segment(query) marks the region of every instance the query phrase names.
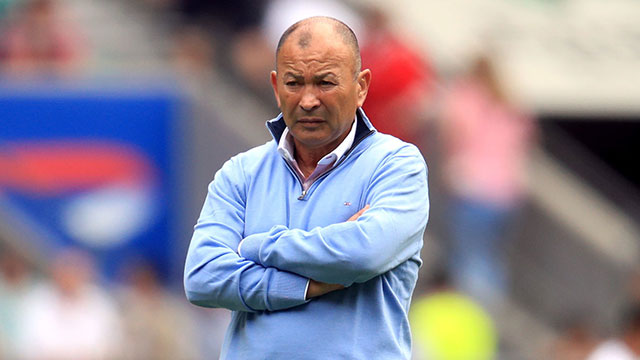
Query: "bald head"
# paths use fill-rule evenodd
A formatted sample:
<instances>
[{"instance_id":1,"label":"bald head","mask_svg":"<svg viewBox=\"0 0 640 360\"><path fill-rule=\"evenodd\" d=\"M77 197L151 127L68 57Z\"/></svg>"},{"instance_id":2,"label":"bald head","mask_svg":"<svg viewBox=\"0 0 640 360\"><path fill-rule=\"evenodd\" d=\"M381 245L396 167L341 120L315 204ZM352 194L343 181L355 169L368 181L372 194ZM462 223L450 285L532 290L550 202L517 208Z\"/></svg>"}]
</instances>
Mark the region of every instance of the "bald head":
<instances>
[{"instance_id":1,"label":"bald head","mask_svg":"<svg viewBox=\"0 0 640 360\"><path fill-rule=\"evenodd\" d=\"M282 35L278 43L276 51L276 71L280 51L284 44L290 39L296 41L296 45L303 49L307 48L311 43L319 30L319 24L328 24L335 34L337 39L339 39L350 49L353 56L354 64L354 74L357 76L361 69L361 60L358 42L354 32L350 27L341 21L334 18L322 16L317 16L301 20L290 26Z\"/></svg>"}]
</instances>

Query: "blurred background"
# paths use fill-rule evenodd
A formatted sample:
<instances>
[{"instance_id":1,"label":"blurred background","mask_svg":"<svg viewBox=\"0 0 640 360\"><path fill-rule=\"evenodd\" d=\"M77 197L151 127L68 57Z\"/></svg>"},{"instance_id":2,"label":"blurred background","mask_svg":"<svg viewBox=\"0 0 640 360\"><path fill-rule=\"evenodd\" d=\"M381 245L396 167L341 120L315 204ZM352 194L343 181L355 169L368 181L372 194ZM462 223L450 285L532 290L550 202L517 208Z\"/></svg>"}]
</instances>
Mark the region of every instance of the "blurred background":
<instances>
[{"instance_id":1,"label":"blurred background","mask_svg":"<svg viewBox=\"0 0 640 360\"><path fill-rule=\"evenodd\" d=\"M214 172L231 156L270 139L263 122L279 114L268 81L278 37L292 23L309 15L331 15L349 24L359 37L364 65L374 73L365 109L376 127L419 146L430 167L431 214L422 253L424 261L410 313L416 359L585 359L605 339L623 337L624 309L640 300L640 168L635 157L640 146L640 2L632 0L404 0L393 2L377 0L217 0L0 0L0 359L216 359L230 315L226 310L197 308L186 301L182 288L183 262L192 231Z\"/></svg>"}]
</instances>

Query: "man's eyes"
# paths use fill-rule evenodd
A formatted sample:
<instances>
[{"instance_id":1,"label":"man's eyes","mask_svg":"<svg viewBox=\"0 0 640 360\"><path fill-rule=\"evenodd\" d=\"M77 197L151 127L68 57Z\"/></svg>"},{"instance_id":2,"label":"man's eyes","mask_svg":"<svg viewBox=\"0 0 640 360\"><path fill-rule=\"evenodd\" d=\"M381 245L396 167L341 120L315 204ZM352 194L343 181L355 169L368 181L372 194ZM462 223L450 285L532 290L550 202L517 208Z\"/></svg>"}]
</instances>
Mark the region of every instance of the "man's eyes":
<instances>
[{"instance_id":1,"label":"man's eyes","mask_svg":"<svg viewBox=\"0 0 640 360\"><path fill-rule=\"evenodd\" d=\"M322 80L324 81L320 81L320 85L323 86L334 86L335 84L334 82L330 81Z\"/></svg>"},{"instance_id":2,"label":"man's eyes","mask_svg":"<svg viewBox=\"0 0 640 360\"><path fill-rule=\"evenodd\" d=\"M322 87L331 87L336 86L336 82L328 80L321 80L316 83L316 84ZM295 80L289 80L284 82L285 86L289 87L293 87L302 86L303 82Z\"/></svg>"}]
</instances>

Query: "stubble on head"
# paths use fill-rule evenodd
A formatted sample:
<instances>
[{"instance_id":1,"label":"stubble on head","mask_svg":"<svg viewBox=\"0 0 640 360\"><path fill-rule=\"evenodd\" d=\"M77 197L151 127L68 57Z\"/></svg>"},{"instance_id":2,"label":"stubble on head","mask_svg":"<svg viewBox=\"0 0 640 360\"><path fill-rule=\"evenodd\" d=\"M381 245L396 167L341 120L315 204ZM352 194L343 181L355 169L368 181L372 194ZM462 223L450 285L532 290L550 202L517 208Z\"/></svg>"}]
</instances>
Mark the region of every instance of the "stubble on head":
<instances>
[{"instance_id":1,"label":"stubble on head","mask_svg":"<svg viewBox=\"0 0 640 360\"><path fill-rule=\"evenodd\" d=\"M303 49L308 48L312 40L312 34L308 31L303 31L298 37L298 46Z\"/></svg>"},{"instance_id":2,"label":"stubble on head","mask_svg":"<svg viewBox=\"0 0 640 360\"><path fill-rule=\"evenodd\" d=\"M347 25L341 21L331 17L317 16L301 20L291 26L284 32L279 41L276 50L276 71L278 71L278 59L281 49L285 43L291 38L297 39L297 45L302 49L308 48L313 40L313 30L315 26L323 23L332 25L331 31L337 35L336 39L340 39L350 50L353 56L354 64L354 79L360 73L362 64L360 55L360 51L357 39L352 29Z\"/></svg>"}]
</instances>

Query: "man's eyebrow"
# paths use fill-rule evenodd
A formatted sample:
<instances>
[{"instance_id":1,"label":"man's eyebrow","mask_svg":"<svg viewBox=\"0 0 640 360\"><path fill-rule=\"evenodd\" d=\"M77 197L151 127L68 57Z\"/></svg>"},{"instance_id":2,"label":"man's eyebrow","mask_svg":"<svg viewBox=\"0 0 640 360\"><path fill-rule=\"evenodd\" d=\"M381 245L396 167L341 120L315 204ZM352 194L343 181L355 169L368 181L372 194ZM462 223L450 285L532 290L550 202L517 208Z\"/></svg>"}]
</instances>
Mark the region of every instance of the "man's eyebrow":
<instances>
[{"instance_id":1,"label":"man's eyebrow","mask_svg":"<svg viewBox=\"0 0 640 360\"><path fill-rule=\"evenodd\" d=\"M320 78L328 76L335 76L336 74L332 71L326 71L315 75L314 78Z\"/></svg>"},{"instance_id":2,"label":"man's eyebrow","mask_svg":"<svg viewBox=\"0 0 640 360\"><path fill-rule=\"evenodd\" d=\"M330 71L325 71L327 72L320 73L313 76L313 79L316 80L322 79L331 76L337 76L334 72Z\"/></svg>"},{"instance_id":3,"label":"man's eyebrow","mask_svg":"<svg viewBox=\"0 0 640 360\"><path fill-rule=\"evenodd\" d=\"M313 76L313 80L318 80L323 79L330 76L338 76L332 71L326 71L321 73L320 73ZM285 78L289 77L297 80L302 79L304 79L304 75L292 72L293 71L288 71L283 74L283 78Z\"/></svg>"},{"instance_id":4,"label":"man's eyebrow","mask_svg":"<svg viewBox=\"0 0 640 360\"><path fill-rule=\"evenodd\" d=\"M288 71L283 74L283 77L292 77L298 79L298 78L302 78L304 77L300 74L295 73L290 71Z\"/></svg>"}]
</instances>

